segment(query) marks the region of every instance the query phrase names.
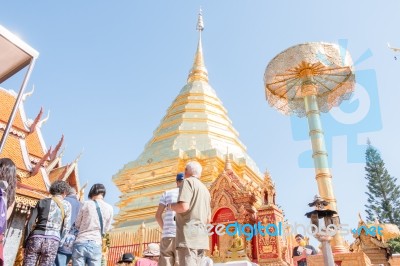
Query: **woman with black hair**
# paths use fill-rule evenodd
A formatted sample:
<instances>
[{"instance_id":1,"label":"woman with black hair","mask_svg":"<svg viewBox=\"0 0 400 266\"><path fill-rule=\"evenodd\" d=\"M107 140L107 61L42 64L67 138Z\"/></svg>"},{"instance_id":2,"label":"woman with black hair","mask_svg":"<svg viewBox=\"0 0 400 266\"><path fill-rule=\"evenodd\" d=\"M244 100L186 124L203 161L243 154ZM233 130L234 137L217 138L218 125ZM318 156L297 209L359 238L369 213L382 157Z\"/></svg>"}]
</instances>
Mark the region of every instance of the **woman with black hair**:
<instances>
[{"instance_id":1,"label":"woman with black hair","mask_svg":"<svg viewBox=\"0 0 400 266\"><path fill-rule=\"evenodd\" d=\"M6 190L7 208L8 208L7 215L7 219L10 216L15 202L15 198L16 180L17 180L16 175L16 167L12 160L8 158L1 158L0 161L0 181L7 182L6 185L5 192Z\"/></svg>"},{"instance_id":2,"label":"woman with black hair","mask_svg":"<svg viewBox=\"0 0 400 266\"><path fill-rule=\"evenodd\" d=\"M94 184L91 188L88 196L90 200L84 202L78 214L75 224L79 232L74 244L73 252L72 254L73 266L85 266L86 264L89 266L101 266L102 248L102 238L111 228L111 224L113 216L113 207L104 201L104 198L106 194L106 190L103 184Z\"/></svg>"},{"instance_id":3,"label":"woman with black hair","mask_svg":"<svg viewBox=\"0 0 400 266\"><path fill-rule=\"evenodd\" d=\"M1 194L0 195L1 199L0 204L3 204L0 207L1 212L0 225L0 266L4 265L3 247L4 235L7 228L7 221L11 214L14 206L15 200L16 178L16 167L14 163L11 159L7 158L0 158L0 190ZM6 213L5 217L3 215Z\"/></svg>"},{"instance_id":4,"label":"woman with black hair","mask_svg":"<svg viewBox=\"0 0 400 266\"><path fill-rule=\"evenodd\" d=\"M64 181L55 181L50 187L51 198L46 198L39 200L34 209L31 211L31 215L25 229L25 237L24 246L25 250L23 266L36 266L38 261L40 266L52 266L54 262L60 242L66 235L70 228L71 210L71 204L63 199L65 198L69 189L69 185Z\"/></svg>"}]
</instances>

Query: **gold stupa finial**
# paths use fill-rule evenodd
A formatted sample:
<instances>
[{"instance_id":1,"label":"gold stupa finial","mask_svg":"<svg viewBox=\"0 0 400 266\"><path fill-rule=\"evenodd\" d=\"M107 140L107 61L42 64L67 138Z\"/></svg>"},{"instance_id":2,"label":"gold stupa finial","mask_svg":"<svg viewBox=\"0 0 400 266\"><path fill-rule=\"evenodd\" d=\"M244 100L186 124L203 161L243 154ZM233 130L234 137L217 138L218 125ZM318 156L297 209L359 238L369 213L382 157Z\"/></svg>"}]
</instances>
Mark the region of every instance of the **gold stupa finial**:
<instances>
[{"instance_id":1,"label":"gold stupa finial","mask_svg":"<svg viewBox=\"0 0 400 266\"><path fill-rule=\"evenodd\" d=\"M208 73L204 63L202 48L201 34L204 29L204 24L202 16L202 12L201 8L200 8L198 16L198 22L197 20L196 30L199 31L199 39L197 49L194 60L193 66L189 74L188 78L188 82L199 81L203 81L208 82Z\"/></svg>"},{"instance_id":2,"label":"gold stupa finial","mask_svg":"<svg viewBox=\"0 0 400 266\"><path fill-rule=\"evenodd\" d=\"M229 147L227 147L226 159L225 164L225 170L232 170L232 168L229 155Z\"/></svg>"},{"instance_id":3,"label":"gold stupa finial","mask_svg":"<svg viewBox=\"0 0 400 266\"><path fill-rule=\"evenodd\" d=\"M199 12L198 16L198 20L196 28L199 32L201 35L201 31L202 32L204 28L204 24L202 16L202 11L201 6Z\"/></svg>"}]
</instances>

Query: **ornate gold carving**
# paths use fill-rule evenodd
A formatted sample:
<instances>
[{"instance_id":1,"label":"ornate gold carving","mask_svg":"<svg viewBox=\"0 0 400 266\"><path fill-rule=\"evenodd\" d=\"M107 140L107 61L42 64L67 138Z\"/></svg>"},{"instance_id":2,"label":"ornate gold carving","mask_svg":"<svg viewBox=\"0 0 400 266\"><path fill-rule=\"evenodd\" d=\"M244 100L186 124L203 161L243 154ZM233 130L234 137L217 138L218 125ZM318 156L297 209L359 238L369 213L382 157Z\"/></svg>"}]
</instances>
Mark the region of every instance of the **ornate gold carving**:
<instances>
[{"instance_id":1,"label":"ornate gold carving","mask_svg":"<svg viewBox=\"0 0 400 266\"><path fill-rule=\"evenodd\" d=\"M40 162L41 158L36 157L29 155L29 159L31 163L32 162L36 164Z\"/></svg>"},{"instance_id":2,"label":"ornate gold carving","mask_svg":"<svg viewBox=\"0 0 400 266\"><path fill-rule=\"evenodd\" d=\"M16 173L18 178L19 176L20 180L22 178L26 178L30 177L30 173L26 171L23 171L19 169L17 169Z\"/></svg>"},{"instance_id":3,"label":"ornate gold carving","mask_svg":"<svg viewBox=\"0 0 400 266\"><path fill-rule=\"evenodd\" d=\"M27 135L23 132L12 127L11 126L10 132L11 134L21 137L21 138L25 138L26 136ZM6 124L2 122L0 122L0 129L4 129L5 131L6 125Z\"/></svg>"},{"instance_id":4,"label":"ornate gold carving","mask_svg":"<svg viewBox=\"0 0 400 266\"><path fill-rule=\"evenodd\" d=\"M227 202L227 200L225 196L222 196L219 202L219 205L222 206L226 206Z\"/></svg>"},{"instance_id":5,"label":"ornate gold carving","mask_svg":"<svg viewBox=\"0 0 400 266\"><path fill-rule=\"evenodd\" d=\"M27 213L29 214L31 208L35 207L38 201L37 199L29 198L24 196L18 195L16 195L16 200L15 198L16 204L16 208L15 206L16 211L23 213Z\"/></svg>"},{"instance_id":6,"label":"ornate gold carving","mask_svg":"<svg viewBox=\"0 0 400 266\"><path fill-rule=\"evenodd\" d=\"M248 257L250 260L250 262L253 258L252 251L252 246L251 241L246 241L246 253Z\"/></svg>"},{"instance_id":7,"label":"ornate gold carving","mask_svg":"<svg viewBox=\"0 0 400 266\"><path fill-rule=\"evenodd\" d=\"M215 243L214 247L214 251L212 252L212 256L216 258L219 257L220 257L220 253L218 249L218 247Z\"/></svg>"},{"instance_id":8,"label":"ornate gold carving","mask_svg":"<svg viewBox=\"0 0 400 266\"><path fill-rule=\"evenodd\" d=\"M372 224L366 224L362 219L359 213L359 219L358 228L376 226L380 226L383 230L383 235L381 236L377 234L377 236L368 235L363 228L360 233L352 234L355 240L350 246L350 251L355 252L365 252L370 259L375 261L380 260L379 264L380 263L385 263L385 256L390 253L390 249L387 240L389 240L400 236L400 231L397 225L391 224L381 224L377 220Z\"/></svg>"},{"instance_id":9,"label":"ornate gold carving","mask_svg":"<svg viewBox=\"0 0 400 266\"><path fill-rule=\"evenodd\" d=\"M214 249L212 253L211 258L215 264L216 263L225 262L225 256L219 252L218 247L215 243L214 248Z\"/></svg>"}]
</instances>

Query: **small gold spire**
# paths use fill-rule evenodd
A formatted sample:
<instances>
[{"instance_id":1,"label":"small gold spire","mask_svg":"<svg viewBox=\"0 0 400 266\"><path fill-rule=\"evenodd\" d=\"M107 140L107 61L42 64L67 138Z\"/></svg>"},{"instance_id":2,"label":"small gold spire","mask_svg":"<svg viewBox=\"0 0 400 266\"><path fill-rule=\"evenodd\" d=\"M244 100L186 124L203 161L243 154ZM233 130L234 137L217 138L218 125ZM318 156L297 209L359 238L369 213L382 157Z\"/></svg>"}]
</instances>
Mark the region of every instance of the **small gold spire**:
<instances>
[{"instance_id":1,"label":"small gold spire","mask_svg":"<svg viewBox=\"0 0 400 266\"><path fill-rule=\"evenodd\" d=\"M194 60L193 66L189 74L188 79L188 84L189 82L198 81L203 81L208 82L208 73L204 63L202 48L201 33L204 29L204 25L202 15L202 10L200 9L197 23L196 28L199 32L199 39L197 49Z\"/></svg>"},{"instance_id":2,"label":"small gold spire","mask_svg":"<svg viewBox=\"0 0 400 266\"><path fill-rule=\"evenodd\" d=\"M228 170L232 170L232 167L229 155L229 147L227 147L226 159L225 164L225 171Z\"/></svg>"},{"instance_id":3,"label":"small gold spire","mask_svg":"<svg viewBox=\"0 0 400 266\"><path fill-rule=\"evenodd\" d=\"M202 9L200 8L198 16L198 20L197 24L196 29L197 30L201 33L201 30L202 32L204 28L204 24L202 16Z\"/></svg>"}]
</instances>

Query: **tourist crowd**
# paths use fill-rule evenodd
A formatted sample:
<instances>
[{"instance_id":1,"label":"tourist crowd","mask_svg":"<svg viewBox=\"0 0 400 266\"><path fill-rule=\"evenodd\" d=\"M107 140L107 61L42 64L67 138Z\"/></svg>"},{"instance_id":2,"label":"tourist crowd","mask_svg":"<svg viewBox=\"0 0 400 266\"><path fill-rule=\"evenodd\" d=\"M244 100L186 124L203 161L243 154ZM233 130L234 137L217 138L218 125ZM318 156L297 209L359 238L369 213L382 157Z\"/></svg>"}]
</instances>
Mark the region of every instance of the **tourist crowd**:
<instances>
[{"instance_id":1,"label":"tourist crowd","mask_svg":"<svg viewBox=\"0 0 400 266\"><path fill-rule=\"evenodd\" d=\"M113 207L104 201L106 190L104 184L94 184L88 194L88 200L81 203L77 195L77 191L66 182L60 179L51 184L49 191L52 197L41 199L31 211L30 216L25 228L23 243L24 253L23 266L65 266L72 262L72 266L100 266L102 262L102 252L105 245L104 241L106 233L110 230L113 216ZM184 173L179 173L176 177L177 188L165 192L161 197L159 206L156 215L156 219L163 231L160 245L156 243L151 243L147 245L142 258L137 259L130 253L123 254L117 265L128 265L133 263L137 266L174 265L210 265L211 261L205 255L205 251L209 249L208 234L193 234L193 225L202 228L211 221L210 195L208 189L200 180L202 168L198 162L192 161L186 165ZM15 203L16 175L16 166L9 158L2 158L0 162L0 210L5 213L0 215L0 266L4 266L3 251L3 241L7 220L11 213Z\"/></svg>"},{"instance_id":2,"label":"tourist crowd","mask_svg":"<svg viewBox=\"0 0 400 266\"><path fill-rule=\"evenodd\" d=\"M64 266L68 265L77 266L102 266L102 254L105 247L105 235L110 230L113 217L113 207L104 201L106 190L104 184L94 184L88 194L88 200L82 203L77 196L77 191L64 181L59 180L52 183L49 190L51 197L39 200L32 210L25 229L23 243L24 253L23 266ZM141 258L135 258L132 253L124 253L116 265L155 266L208 266L213 265L212 260L206 256L205 252L209 249L209 237L201 229L211 222L211 198L208 189L200 180L202 168L199 162L191 161L185 167L184 172L176 175L176 188L164 192L161 196L155 218L162 230L161 244L151 243L146 246ZM0 266L4 266L3 251L3 241L8 218L11 213L15 203L16 177L16 168L12 160L3 157L0 161ZM314 247L299 244L293 252L294 261L299 265L306 265L307 249L311 250L311 255L316 253ZM296 239L300 244L303 240L303 235L297 235Z\"/></svg>"},{"instance_id":3,"label":"tourist crowd","mask_svg":"<svg viewBox=\"0 0 400 266\"><path fill-rule=\"evenodd\" d=\"M55 266L67 265L72 260L72 266L101 266L103 238L110 229L113 216L113 207L104 201L106 190L103 184L94 184L91 188L88 195L89 199L82 204L78 199L76 190L64 181L58 180L51 184L49 191L52 197L41 199L31 211L30 216L25 228L23 243L24 253L23 266L30 266ZM0 266L4 266L3 247L3 241L8 219L13 209L15 203L16 177L16 167L12 160L3 157L0 161Z\"/></svg>"}]
</instances>

